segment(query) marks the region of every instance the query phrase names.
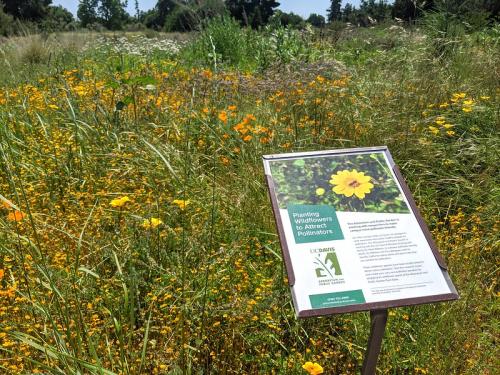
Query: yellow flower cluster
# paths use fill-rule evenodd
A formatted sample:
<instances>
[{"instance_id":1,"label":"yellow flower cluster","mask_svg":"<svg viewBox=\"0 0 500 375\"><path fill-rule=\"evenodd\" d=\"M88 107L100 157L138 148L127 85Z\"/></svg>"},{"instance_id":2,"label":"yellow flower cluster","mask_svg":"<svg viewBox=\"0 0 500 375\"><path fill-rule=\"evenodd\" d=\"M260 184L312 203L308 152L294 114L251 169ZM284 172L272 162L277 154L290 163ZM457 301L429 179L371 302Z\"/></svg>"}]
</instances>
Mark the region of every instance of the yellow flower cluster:
<instances>
[{"instance_id":1,"label":"yellow flower cluster","mask_svg":"<svg viewBox=\"0 0 500 375\"><path fill-rule=\"evenodd\" d=\"M190 200L186 200L176 199L171 202L176 205L182 210L183 210L191 203Z\"/></svg>"},{"instance_id":2,"label":"yellow flower cluster","mask_svg":"<svg viewBox=\"0 0 500 375\"><path fill-rule=\"evenodd\" d=\"M119 208L123 207L126 203L131 201L129 197L127 196L122 196L124 197L117 198L110 201L110 206L115 208Z\"/></svg>"},{"instance_id":3,"label":"yellow flower cluster","mask_svg":"<svg viewBox=\"0 0 500 375\"><path fill-rule=\"evenodd\" d=\"M145 219L142 224L142 227L145 229L154 229L163 224L163 221L161 219L152 217L153 218L147 219Z\"/></svg>"},{"instance_id":4,"label":"yellow flower cluster","mask_svg":"<svg viewBox=\"0 0 500 375\"><path fill-rule=\"evenodd\" d=\"M447 123L445 117L443 116L438 116L435 121L435 126L431 124L428 128L431 132L431 133L435 135L439 135L442 129L444 131L446 135L451 136L455 135L455 131L452 130L454 126L453 124Z\"/></svg>"}]
</instances>

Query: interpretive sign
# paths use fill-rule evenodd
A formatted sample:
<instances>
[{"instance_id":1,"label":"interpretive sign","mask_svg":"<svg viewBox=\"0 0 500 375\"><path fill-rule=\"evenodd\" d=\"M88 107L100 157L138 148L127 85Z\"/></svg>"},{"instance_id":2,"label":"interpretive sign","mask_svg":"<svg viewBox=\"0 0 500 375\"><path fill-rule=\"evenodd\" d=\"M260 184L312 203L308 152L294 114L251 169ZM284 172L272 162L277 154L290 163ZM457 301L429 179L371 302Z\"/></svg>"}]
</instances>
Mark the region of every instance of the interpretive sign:
<instances>
[{"instance_id":1,"label":"interpretive sign","mask_svg":"<svg viewBox=\"0 0 500 375\"><path fill-rule=\"evenodd\" d=\"M417 208L409 190L386 147L374 147L316 152L271 155L263 156L266 176L296 312L299 317L305 317L366 310L378 310L387 308L458 299L458 294L449 277L445 265Z\"/></svg>"}]
</instances>

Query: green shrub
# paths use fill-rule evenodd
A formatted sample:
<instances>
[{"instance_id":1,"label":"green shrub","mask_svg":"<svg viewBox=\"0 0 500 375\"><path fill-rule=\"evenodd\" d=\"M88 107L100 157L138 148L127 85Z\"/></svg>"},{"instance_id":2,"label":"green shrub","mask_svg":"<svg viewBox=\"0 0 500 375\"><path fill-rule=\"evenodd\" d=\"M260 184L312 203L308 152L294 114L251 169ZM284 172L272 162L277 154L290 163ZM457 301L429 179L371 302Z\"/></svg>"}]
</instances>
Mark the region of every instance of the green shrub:
<instances>
[{"instance_id":1,"label":"green shrub","mask_svg":"<svg viewBox=\"0 0 500 375\"><path fill-rule=\"evenodd\" d=\"M239 67L247 66L252 64L250 45L252 31L240 27L237 21L227 16L221 16L212 19L206 23L198 37L188 48L187 53L188 59L195 63L198 62L205 64L221 63Z\"/></svg>"},{"instance_id":2,"label":"green shrub","mask_svg":"<svg viewBox=\"0 0 500 375\"><path fill-rule=\"evenodd\" d=\"M448 57L454 53L458 47L460 40L465 35L465 28L463 24L456 15L446 12L430 12L425 15L423 22L424 29L429 39L429 45L432 55L440 59Z\"/></svg>"},{"instance_id":3,"label":"green shrub","mask_svg":"<svg viewBox=\"0 0 500 375\"><path fill-rule=\"evenodd\" d=\"M166 32L181 31L179 32L191 31L195 29L199 23L199 20L197 16L196 12L188 7L176 7L167 17L165 21L164 29Z\"/></svg>"},{"instance_id":4,"label":"green shrub","mask_svg":"<svg viewBox=\"0 0 500 375\"><path fill-rule=\"evenodd\" d=\"M3 4L4 3L0 2L0 35L7 36L13 34L14 28L14 21L12 16L8 14L3 11Z\"/></svg>"}]
</instances>

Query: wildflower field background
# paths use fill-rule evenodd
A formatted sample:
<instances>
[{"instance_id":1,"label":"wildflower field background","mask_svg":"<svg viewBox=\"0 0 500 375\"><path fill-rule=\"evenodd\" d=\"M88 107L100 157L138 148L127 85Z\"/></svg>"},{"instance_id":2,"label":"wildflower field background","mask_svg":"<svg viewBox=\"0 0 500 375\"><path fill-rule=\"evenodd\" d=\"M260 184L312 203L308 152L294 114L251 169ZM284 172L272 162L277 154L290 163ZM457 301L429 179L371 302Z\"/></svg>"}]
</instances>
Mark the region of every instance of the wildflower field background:
<instances>
[{"instance_id":1,"label":"wildflower field background","mask_svg":"<svg viewBox=\"0 0 500 375\"><path fill-rule=\"evenodd\" d=\"M383 374L498 374L498 273L500 30L498 26L470 34L437 35L425 27L409 29L385 26L362 29L345 29L335 36L312 30L300 32L279 27L258 31L245 30L229 19L214 20L200 33L187 36L170 35L57 34L9 39L0 44L0 319L0 374L302 374L304 363L319 363L327 374L358 374L370 326L367 312L304 320L295 319L263 175L261 155L272 153L387 145L402 171L431 230L462 298L456 302L391 310L378 371Z\"/></svg>"}]
</instances>

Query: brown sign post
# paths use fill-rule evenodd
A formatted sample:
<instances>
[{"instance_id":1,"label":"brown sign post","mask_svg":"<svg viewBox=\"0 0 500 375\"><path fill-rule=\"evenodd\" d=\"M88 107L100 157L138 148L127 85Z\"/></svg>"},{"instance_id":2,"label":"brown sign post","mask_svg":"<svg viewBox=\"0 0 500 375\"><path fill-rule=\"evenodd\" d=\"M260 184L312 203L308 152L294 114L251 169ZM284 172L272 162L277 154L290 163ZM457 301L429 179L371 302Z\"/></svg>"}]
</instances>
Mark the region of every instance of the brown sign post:
<instances>
[{"instance_id":1,"label":"brown sign post","mask_svg":"<svg viewBox=\"0 0 500 375\"><path fill-rule=\"evenodd\" d=\"M362 370L363 375L374 374L388 315L387 308L456 300L458 294L449 276L444 262L406 184L387 147L376 147L271 155L263 156L266 179L296 313L301 318L362 311L370 311L371 330Z\"/></svg>"}]
</instances>

